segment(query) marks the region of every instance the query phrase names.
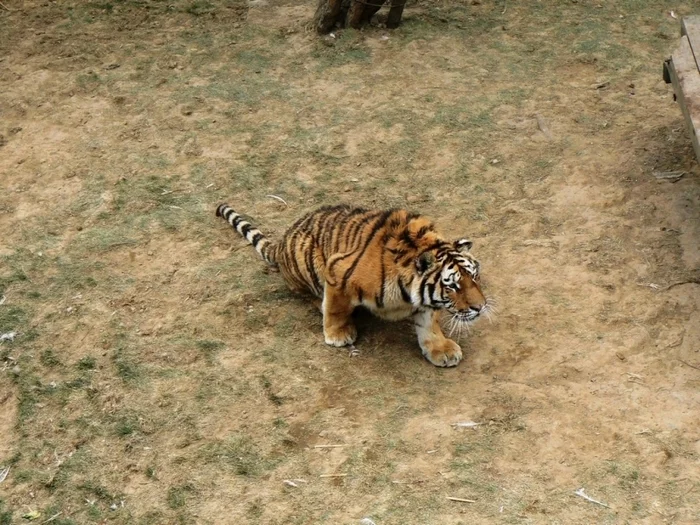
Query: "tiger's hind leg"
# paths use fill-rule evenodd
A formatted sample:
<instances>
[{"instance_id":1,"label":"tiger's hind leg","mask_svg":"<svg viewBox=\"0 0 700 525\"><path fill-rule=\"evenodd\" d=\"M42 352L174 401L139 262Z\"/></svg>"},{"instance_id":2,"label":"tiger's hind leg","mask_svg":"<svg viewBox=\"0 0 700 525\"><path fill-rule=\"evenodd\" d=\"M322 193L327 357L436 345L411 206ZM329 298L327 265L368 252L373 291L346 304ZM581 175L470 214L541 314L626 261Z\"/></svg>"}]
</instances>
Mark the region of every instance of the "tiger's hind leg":
<instances>
[{"instance_id":1,"label":"tiger's hind leg","mask_svg":"<svg viewBox=\"0 0 700 525\"><path fill-rule=\"evenodd\" d=\"M326 283L324 289L324 295L322 305L324 336L326 344L338 347L354 344L357 336L357 331L351 316L354 309L349 298L343 292L336 287Z\"/></svg>"},{"instance_id":2,"label":"tiger's hind leg","mask_svg":"<svg viewBox=\"0 0 700 525\"><path fill-rule=\"evenodd\" d=\"M439 314L431 310L417 312L414 316L414 322L420 346L424 356L435 366L444 367L449 367L456 366L462 359L462 352L460 346L455 342L445 337L439 323Z\"/></svg>"}]
</instances>

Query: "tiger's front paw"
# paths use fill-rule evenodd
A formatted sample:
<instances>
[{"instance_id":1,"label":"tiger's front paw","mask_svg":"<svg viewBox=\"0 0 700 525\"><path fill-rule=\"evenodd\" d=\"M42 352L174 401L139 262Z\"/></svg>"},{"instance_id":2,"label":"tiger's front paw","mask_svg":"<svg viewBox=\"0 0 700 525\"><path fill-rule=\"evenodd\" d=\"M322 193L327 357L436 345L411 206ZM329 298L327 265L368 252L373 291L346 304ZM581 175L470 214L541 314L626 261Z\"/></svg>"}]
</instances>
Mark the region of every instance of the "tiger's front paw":
<instances>
[{"instance_id":1,"label":"tiger's front paw","mask_svg":"<svg viewBox=\"0 0 700 525\"><path fill-rule=\"evenodd\" d=\"M439 341L428 343L427 348L423 348L423 356L434 365L440 367L453 367L459 364L463 357L461 349L459 345L450 339L443 339Z\"/></svg>"},{"instance_id":2,"label":"tiger's front paw","mask_svg":"<svg viewBox=\"0 0 700 525\"><path fill-rule=\"evenodd\" d=\"M351 324L347 324L341 327L325 328L324 333L325 343L332 346L339 347L350 345L354 343L357 337L357 331L355 326Z\"/></svg>"}]
</instances>

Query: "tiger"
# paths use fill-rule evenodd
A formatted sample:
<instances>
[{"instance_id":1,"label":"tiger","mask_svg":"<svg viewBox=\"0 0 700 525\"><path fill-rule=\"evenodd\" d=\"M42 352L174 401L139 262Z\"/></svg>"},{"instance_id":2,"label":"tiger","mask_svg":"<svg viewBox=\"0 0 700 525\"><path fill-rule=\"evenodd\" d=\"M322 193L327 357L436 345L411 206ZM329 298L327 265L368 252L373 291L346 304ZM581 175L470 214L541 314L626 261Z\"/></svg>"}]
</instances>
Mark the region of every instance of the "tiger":
<instances>
[{"instance_id":1,"label":"tiger","mask_svg":"<svg viewBox=\"0 0 700 525\"><path fill-rule=\"evenodd\" d=\"M466 238L448 242L436 230L432 220L404 209L373 210L347 205L324 206L301 217L284 233L281 242L273 243L261 231L225 203L217 207L216 216L223 219L250 243L265 263L280 273L290 290L310 295L323 316L323 332L325 343L334 347L353 346L358 334L351 315L360 305L382 319L393 320L412 318L422 355L432 364L439 367L454 367L464 358L461 347L453 340L445 336L440 325L441 312L449 313L453 329L468 326L484 314L488 314L491 306L481 289L480 264L470 253L473 243Z\"/></svg>"}]
</instances>

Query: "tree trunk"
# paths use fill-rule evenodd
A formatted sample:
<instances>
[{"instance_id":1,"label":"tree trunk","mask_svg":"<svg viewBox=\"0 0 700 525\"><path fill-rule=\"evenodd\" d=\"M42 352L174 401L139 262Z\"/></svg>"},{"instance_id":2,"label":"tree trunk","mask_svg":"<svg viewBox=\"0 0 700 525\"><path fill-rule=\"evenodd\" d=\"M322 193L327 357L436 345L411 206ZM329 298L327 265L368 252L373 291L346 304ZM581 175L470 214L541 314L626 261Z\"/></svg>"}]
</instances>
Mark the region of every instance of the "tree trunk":
<instances>
[{"instance_id":1,"label":"tree trunk","mask_svg":"<svg viewBox=\"0 0 700 525\"><path fill-rule=\"evenodd\" d=\"M318 33L325 34L330 32L333 28L341 11L342 0L319 0L317 9L314 18L314 24Z\"/></svg>"},{"instance_id":2,"label":"tree trunk","mask_svg":"<svg viewBox=\"0 0 700 525\"><path fill-rule=\"evenodd\" d=\"M318 0L318 4L314 19L314 25L318 33L325 34L330 33L337 24L343 27L348 26L358 29L364 24L369 23L374 15L379 11L386 0ZM406 0L390 0L391 6L386 23L387 28L394 28L399 27Z\"/></svg>"},{"instance_id":3,"label":"tree trunk","mask_svg":"<svg viewBox=\"0 0 700 525\"><path fill-rule=\"evenodd\" d=\"M362 23L369 23L374 15L380 10L382 6L385 2L385 0L369 0L371 3L365 5L365 8L363 12Z\"/></svg>"},{"instance_id":4,"label":"tree trunk","mask_svg":"<svg viewBox=\"0 0 700 525\"><path fill-rule=\"evenodd\" d=\"M402 14L405 6L406 0L392 0L391 4L392 6L389 12L386 23L387 28L395 28L399 26L401 22Z\"/></svg>"},{"instance_id":5,"label":"tree trunk","mask_svg":"<svg viewBox=\"0 0 700 525\"><path fill-rule=\"evenodd\" d=\"M361 27L363 19L363 13L368 7L362 2L355 0L352 3L348 12L347 21L347 25L355 29L359 29Z\"/></svg>"}]
</instances>

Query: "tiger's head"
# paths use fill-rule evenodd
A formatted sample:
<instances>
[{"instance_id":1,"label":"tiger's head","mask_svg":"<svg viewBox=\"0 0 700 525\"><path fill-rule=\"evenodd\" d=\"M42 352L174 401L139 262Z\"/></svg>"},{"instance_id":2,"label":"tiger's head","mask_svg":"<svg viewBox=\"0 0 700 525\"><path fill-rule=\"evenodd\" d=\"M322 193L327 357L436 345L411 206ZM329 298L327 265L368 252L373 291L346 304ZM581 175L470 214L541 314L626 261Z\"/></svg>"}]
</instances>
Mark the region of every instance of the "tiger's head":
<instances>
[{"instance_id":1,"label":"tiger's head","mask_svg":"<svg viewBox=\"0 0 700 525\"><path fill-rule=\"evenodd\" d=\"M480 264L469 252L473 243L465 238L452 242L441 242L422 253L415 260L416 269L420 277L419 295L421 306L436 309L444 309L452 315L451 322L453 328L465 325L474 321L483 314L489 315L493 305L486 299L481 289L480 274Z\"/></svg>"}]
</instances>

